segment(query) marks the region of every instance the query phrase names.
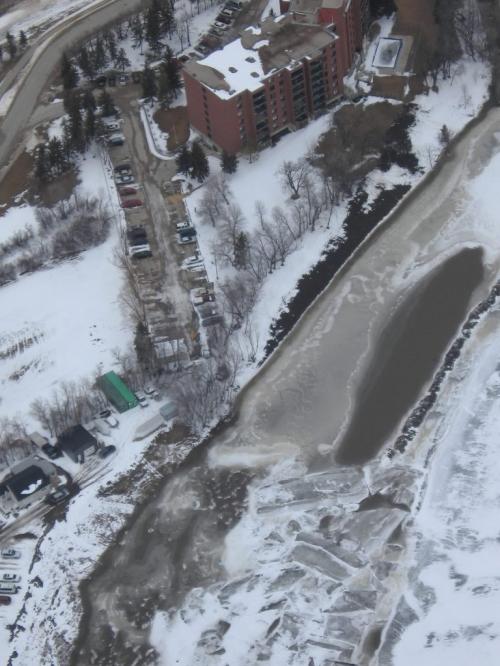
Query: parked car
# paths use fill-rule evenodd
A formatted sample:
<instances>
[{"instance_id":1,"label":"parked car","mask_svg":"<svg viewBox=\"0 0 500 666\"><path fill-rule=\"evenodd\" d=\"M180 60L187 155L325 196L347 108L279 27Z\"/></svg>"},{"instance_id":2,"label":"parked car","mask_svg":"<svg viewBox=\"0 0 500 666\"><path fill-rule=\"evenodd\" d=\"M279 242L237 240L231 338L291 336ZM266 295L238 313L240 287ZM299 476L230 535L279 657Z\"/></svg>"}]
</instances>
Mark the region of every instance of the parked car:
<instances>
[{"instance_id":1,"label":"parked car","mask_svg":"<svg viewBox=\"0 0 500 666\"><path fill-rule=\"evenodd\" d=\"M128 82L128 76L124 74L123 74L119 76L119 83L121 86L125 86Z\"/></svg>"},{"instance_id":2,"label":"parked car","mask_svg":"<svg viewBox=\"0 0 500 666\"><path fill-rule=\"evenodd\" d=\"M221 13L219 13L216 18L216 22L225 24L226 25L231 25L232 21L228 16Z\"/></svg>"},{"instance_id":3,"label":"parked car","mask_svg":"<svg viewBox=\"0 0 500 666\"><path fill-rule=\"evenodd\" d=\"M18 591L18 586L12 583L8 583L6 582L4 583L0 582L0 594L5 594L9 595L16 594Z\"/></svg>"},{"instance_id":4,"label":"parked car","mask_svg":"<svg viewBox=\"0 0 500 666\"><path fill-rule=\"evenodd\" d=\"M28 437L32 444L36 446L42 450L43 446L49 443L49 441L46 437L35 431L29 434Z\"/></svg>"},{"instance_id":5,"label":"parked car","mask_svg":"<svg viewBox=\"0 0 500 666\"><path fill-rule=\"evenodd\" d=\"M215 21L213 25L218 31L224 31L228 29L229 27L229 25L225 23L219 21Z\"/></svg>"},{"instance_id":6,"label":"parked car","mask_svg":"<svg viewBox=\"0 0 500 666\"><path fill-rule=\"evenodd\" d=\"M134 208L142 206L143 204L142 200L138 199L130 199L122 202L122 208Z\"/></svg>"},{"instance_id":7,"label":"parked car","mask_svg":"<svg viewBox=\"0 0 500 666\"><path fill-rule=\"evenodd\" d=\"M62 452L58 446L52 445L49 442L41 447L42 451L46 454L48 458L52 460L55 459L62 457Z\"/></svg>"},{"instance_id":8,"label":"parked car","mask_svg":"<svg viewBox=\"0 0 500 666\"><path fill-rule=\"evenodd\" d=\"M15 573L3 573L0 577L0 582L19 583L21 580L21 576Z\"/></svg>"},{"instance_id":9,"label":"parked car","mask_svg":"<svg viewBox=\"0 0 500 666\"><path fill-rule=\"evenodd\" d=\"M47 496L46 501L50 505L54 506L64 501L69 497L70 493L67 487L63 486L58 488L52 493Z\"/></svg>"},{"instance_id":10,"label":"parked car","mask_svg":"<svg viewBox=\"0 0 500 666\"><path fill-rule=\"evenodd\" d=\"M20 559L21 557L21 552L13 548L6 548L2 549L0 554L3 559Z\"/></svg>"},{"instance_id":11,"label":"parked car","mask_svg":"<svg viewBox=\"0 0 500 666\"><path fill-rule=\"evenodd\" d=\"M136 397L138 401L141 408L144 408L148 406L148 402L146 396L141 392L136 392Z\"/></svg>"},{"instance_id":12,"label":"parked car","mask_svg":"<svg viewBox=\"0 0 500 666\"><path fill-rule=\"evenodd\" d=\"M128 173L131 172L131 165L128 163L123 163L119 165L116 165L114 169L115 173L120 173L124 172Z\"/></svg>"},{"instance_id":13,"label":"parked car","mask_svg":"<svg viewBox=\"0 0 500 666\"><path fill-rule=\"evenodd\" d=\"M111 132L114 133L119 132L120 128L120 127L119 123L114 120L110 121L105 121L103 120L104 127L107 132Z\"/></svg>"},{"instance_id":14,"label":"parked car","mask_svg":"<svg viewBox=\"0 0 500 666\"><path fill-rule=\"evenodd\" d=\"M109 136L107 140L109 145L114 146L120 146L124 144L124 142L125 138L124 138L123 134L117 133Z\"/></svg>"},{"instance_id":15,"label":"parked car","mask_svg":"<svg viewBox=\"0 0 500 666\"><path fill-rule=\"evenodd\" d=\"M144 388L144 394L145 394L150 398L155 399L159 398L159 394L160 395L158 391L155 387L151 386L148 386Z\"/></svg>"},{"instance_id":16,"label":"parked car","mask_svg":"<svg viewBox=\"0 0 500 666\"><path fill-rule=\"evenodd\" d=\"M134 248L130 250L131 258L134 259L139 259L153 257L152 252L148 245L147 247Z\"/></svg>"},{"instance_id":17,"label":"parked car","mask_svg":"<svg viewBox=\"0 0 500 666\"><path fill-rule=\"evenodd\" d=\"M112 75L108 76L108 86L113 87L117 86L116 85L116 76Z\"/></svg>"},{"instance_id":18,"label":"parked car","mask_svg":"<svg viewBox=\"0 0 500 666\"><path fill-rule=\"evenodd\" d=\"M10 596L4 595L0 595L0 605L10 605L12 600Z\"/></svg>"},{"instance_id":19,"label":"parked car","mask_svg":"<svg viewBox=\"0 0 500 666\"><path fill-rule=\"evenodd\" d=\"M104 88L106 85L106 76L102 76L104 75L100 76L95 79L95 83L97 87Z\"/></svg>"},{"instance_id":20,"label":"parked car","mask_svg":"<svg viewBox=\"0 0 500 666\"><path fill-rule=\"evenodd\" d=\"M113 445L108 445L104 447L100 449L99 449L98 453L99 457L104 459L116 451L116 447Z\"/></svg>"},{"instance_id":21,"label":"parked car","mask_svg":"<svg viewBox=\"0 0 500 666\"><path fill-rule=\"evenodd\" d=\"M130 183L134 181L134 177L132 175L128 174L125 174L121 175L116 175L115 178L115 182L120 185Z\"/></svg>"},{"instance_id":22,"label":"parked car","mask_svg":"<svg viewBox=\"0 0 500 666\"><path fill-rule=\"evenodd\" d=\"M134 195L138 192L137 188L130 186L124 186L126 187L121 187L119 190L120 195L123 196Z\"/></svg>"},{"instance_id":23,"label":"parked car","mask_svg":"<svg viewBox=\"0 0 500 666\"><path fill-rule=\"evenodd\" d=\"M109 415L105 417L101 417L107 424L109 426L112 428L118 427L119 423L117 418L112 414L109 414Z\"/></svg>"},{"instance_id":24,"label":"parked car","mask_svg":"<svg viewBox=\"0 0 500 666\"><path fill-rule=\"evenodd\" d=\"M141 81L141 72L132 72L132 79L134 83L140 83Z\"/></svg>"}]
</instances>

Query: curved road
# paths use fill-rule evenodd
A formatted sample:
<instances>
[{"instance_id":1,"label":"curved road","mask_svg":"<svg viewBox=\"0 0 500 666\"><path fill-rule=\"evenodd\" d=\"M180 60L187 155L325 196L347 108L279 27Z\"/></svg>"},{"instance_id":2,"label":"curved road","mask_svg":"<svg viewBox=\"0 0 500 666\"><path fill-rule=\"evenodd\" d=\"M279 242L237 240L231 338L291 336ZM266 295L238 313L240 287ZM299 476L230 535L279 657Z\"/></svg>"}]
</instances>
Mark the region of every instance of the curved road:
<instances>
[{"instance_id":1,"label":"curved road","mask_svg":"<svg viewBox=\"0 0 500 666\"><path fill-rule=\"evenodd\" d=\"M0 139L0 167L4 167L8 162L27 125L41 92L45 89L59 62L63 51L69 48L87 35L91 35L108 23L115 20L120 16L130 14L143 4L140 0L105 0L98 8L91 8L82 15L69 17L43 35L41 43L33 46L19 61L0 86L0 96L9 94L10 87L17 84L20 76L23 80L6 114L1 120Z\"/></svg>"},{"instance_id":2,"label":"curved road","mask_svg":"<svg viewBox=\"0 0 500 666\"><path fill-rule=\"evenodd\" d=\"M500 269L497 234L488 218L478 228L478 203L471 205L470 185L500 151L500 110L493 109L456 144L450 157L434 178L409 198L317 300L266 365L240 401L238 419L215 438L208 451L198 453L141 512L116 546L108 552L94 577L83 586L84 616L72 663L156 663L156 649L167 663L189 666L234 664L249 666L262 661L275 665L321 663L327 658L367 665L374 651L400 585L397 565L405 544L403 527L417 490L419 473L403 455L389 461L383 455L362 466L340 466L334 455L353 414L359 391L371 384L385 401L398 386L376 385L381 366L391 361L392 344L406 342L408 375L423 359L413 349L434 354L427 384L439 363L432 348L433 322L420 331L411 318L413 306L432 306L440 319L449 324L447 345L471 305L487 294ZM462 306L453 314L448 302L462 293ZM392 433L405 414L392 414ZM355 622L344 613L358 612ZM361 501L364 511L354 511Z\"/></svg>"}]
</instances>

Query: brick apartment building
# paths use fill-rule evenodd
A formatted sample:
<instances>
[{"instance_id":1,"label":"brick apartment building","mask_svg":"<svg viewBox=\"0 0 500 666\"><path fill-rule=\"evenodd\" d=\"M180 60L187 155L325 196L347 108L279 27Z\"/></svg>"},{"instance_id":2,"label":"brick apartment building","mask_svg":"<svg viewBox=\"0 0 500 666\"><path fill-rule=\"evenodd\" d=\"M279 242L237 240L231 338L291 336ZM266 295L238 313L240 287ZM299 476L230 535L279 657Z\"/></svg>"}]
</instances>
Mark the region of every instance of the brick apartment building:
<instances>
[{"instance_id":1,"label":"brick apartment building","mask_svg":"<svg viewBox=\"0 0 500 666\"><path fill-rule=\"evenodd\" d=\"M259 28L252 27L242 32L239 38L200 61L189 61L183 70L190 124L216 148L234 154L247 147L254 148L267 145L289 131L306 124L309 119L320 114L342 94L344 77L352 64L355 52L361 47L363 28L362 17L367 16L367 0L281 0L284 17L266 19Z\"/></svg>"}]
</instances>

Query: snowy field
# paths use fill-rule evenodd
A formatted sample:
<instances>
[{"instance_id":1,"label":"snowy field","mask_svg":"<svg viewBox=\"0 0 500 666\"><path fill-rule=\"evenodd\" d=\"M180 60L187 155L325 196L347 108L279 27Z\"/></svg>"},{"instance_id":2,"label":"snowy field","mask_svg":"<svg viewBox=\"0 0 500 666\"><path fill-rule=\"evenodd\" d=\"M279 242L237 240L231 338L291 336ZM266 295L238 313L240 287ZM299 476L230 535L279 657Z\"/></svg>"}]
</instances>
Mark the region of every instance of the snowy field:
<instances>
[{"instance_id":1,"label":"snowy field","mask_svg":"<svg viewBox=\"0 0 500 666\"><path fill-rule=\"evenodd\" d=\"M91 377L98 369L106 371L114 365L113 350L124 351L131 344L132 334L119 302L122 276L114 262L114 253L119 244L118 224L120 212L116 191L109 172L105 169L99 156L91 153L81 162L79 195L100 195L114 208L114 220L109 238L101 245L85 252L76 258L19 278L16 282L0 288L0 305L3 315L3 324L0 339L0 417L20 417L29 425L37 425L30 421L29 408L34 399L50 396L59 383ZM0 219L0 235L3 241L28 224L35 227L36 222L32 208L24 206L19 208L11 208Z\"/></svg>"}]
</instances>

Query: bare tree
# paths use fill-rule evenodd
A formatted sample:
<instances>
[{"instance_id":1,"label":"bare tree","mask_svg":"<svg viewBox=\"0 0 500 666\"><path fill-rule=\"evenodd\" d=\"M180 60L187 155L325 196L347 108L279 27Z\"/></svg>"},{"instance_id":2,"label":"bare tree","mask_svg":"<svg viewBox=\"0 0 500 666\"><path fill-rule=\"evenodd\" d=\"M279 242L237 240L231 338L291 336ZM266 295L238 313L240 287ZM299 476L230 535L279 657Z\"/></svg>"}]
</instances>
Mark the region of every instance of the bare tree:
<instances>
[{"instance_id":1,"label":"bare tree","mask_svg":"<svg viewBox=\"0 0 500 666\"><path fill-rule=\"evenodd\" d=\"M280 178L284 190L291 192L292 199L296 199L300 197L300 191L304 183L305 178L307 177L311 170L310 164L304 158L295 162L289 161L285 161L281 166L277 173Z\"/></svg>"}]
</instances>

